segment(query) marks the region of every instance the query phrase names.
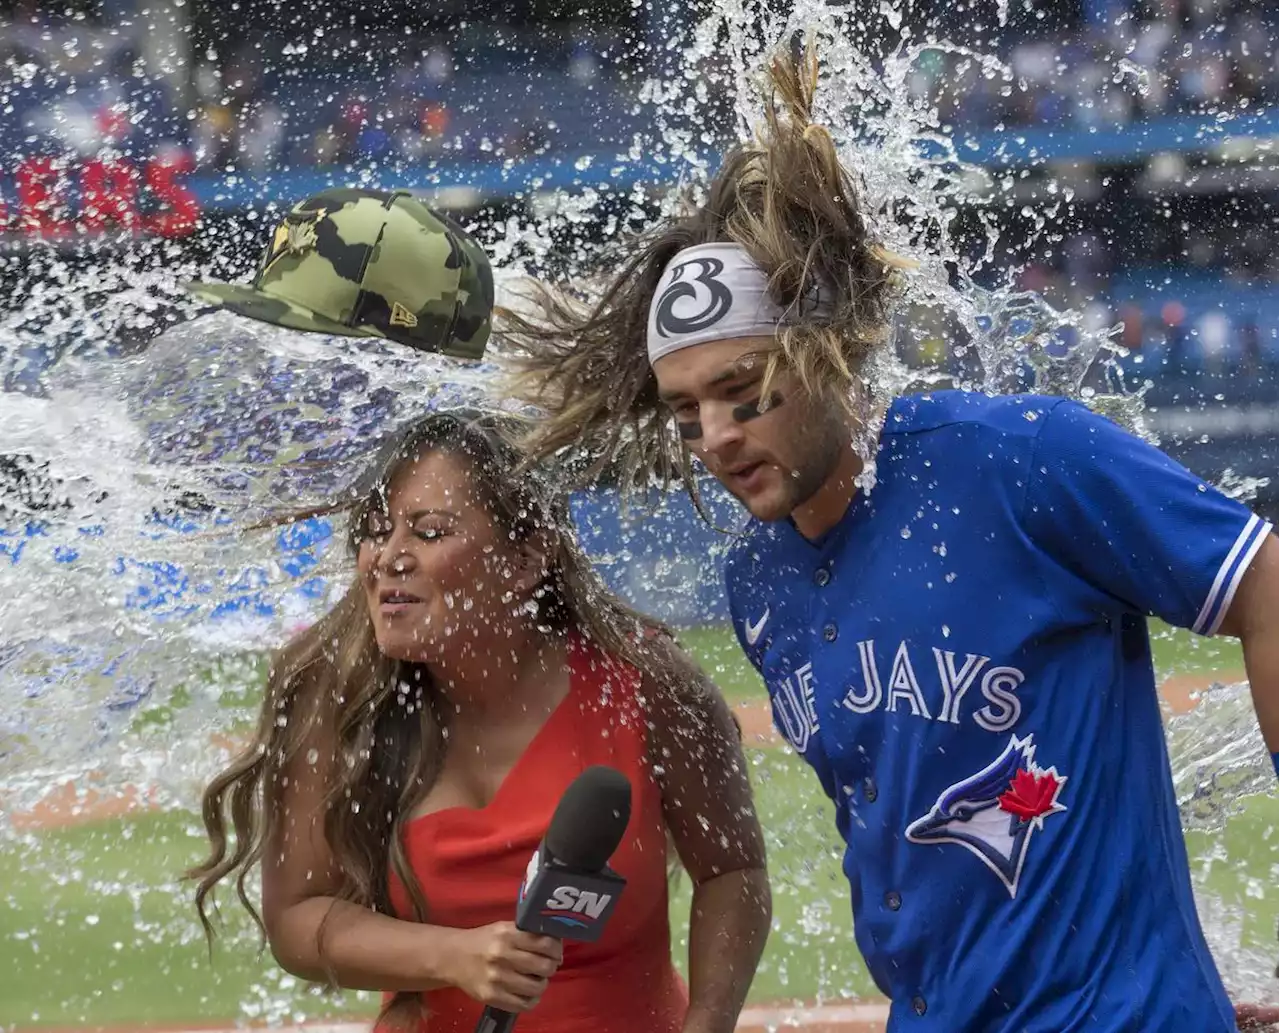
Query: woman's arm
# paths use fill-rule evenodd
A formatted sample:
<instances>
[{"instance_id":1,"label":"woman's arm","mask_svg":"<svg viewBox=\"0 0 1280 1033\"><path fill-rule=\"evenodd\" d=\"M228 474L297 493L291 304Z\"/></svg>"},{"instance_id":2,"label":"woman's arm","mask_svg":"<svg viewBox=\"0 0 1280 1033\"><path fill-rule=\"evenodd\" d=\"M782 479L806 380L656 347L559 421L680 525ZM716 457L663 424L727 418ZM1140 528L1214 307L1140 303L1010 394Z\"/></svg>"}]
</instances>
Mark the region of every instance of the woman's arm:
<instances>
[{"instance_id":1,"label":"woman's arm","mask_svg":"<svg viewBox=\"0 0 1280 1033\"><path fill-rule=\"evenodd\" d=\"M324 834L325 795L337 756L336 738L323 710L313 709L307 739L283 770L278 791L268 787L266 806L278 808L272 836L265 845L262 867L262 913L271 949L281 967L302 978L350 989L421 991L456 985L476 999L508 1011L524 1011L539 999L561 958L559 941L521 932L507 922L468 931L399 920L337 897L342 881Z\"/></svg>"},{"instance_id":2,"label":"woman's arm","mask_svg":"<svg viewBox=\"0 0 1280 1033\"><path fill-rule=\"evenodd\" d=\"M646 690L652 709L651 743L663 793L665 817L681 859L693 882L689 943L690 1004L684 1033L732 1033L765 946L771 920L771 901L763 836L756 814L738 726L718 689L686 658L679 656L685 687L649 686Z\"/></svg>"},{"instance_id":3,"label":"woman's arm","mask_svg":"<svg viewBox=\"0 0 1280 1033\"><path fill-rule=\"evenodd\" d=\"M286 970L310 981L330 981L346 989L395 990L427 990L450 984L447 962L454 955L449 942L452 930L394 919L336 897L340 887L339 873L324 835L324 797L335 746L326 729L316 728L282 773L282 788L273 794L268 787L267 805L278 812L267 816L275 831L266 843L262 867L263 918L271 948L278 963ZM321 948L322 923L324 927L323 954Z\"/></svg>"}]
</instances>

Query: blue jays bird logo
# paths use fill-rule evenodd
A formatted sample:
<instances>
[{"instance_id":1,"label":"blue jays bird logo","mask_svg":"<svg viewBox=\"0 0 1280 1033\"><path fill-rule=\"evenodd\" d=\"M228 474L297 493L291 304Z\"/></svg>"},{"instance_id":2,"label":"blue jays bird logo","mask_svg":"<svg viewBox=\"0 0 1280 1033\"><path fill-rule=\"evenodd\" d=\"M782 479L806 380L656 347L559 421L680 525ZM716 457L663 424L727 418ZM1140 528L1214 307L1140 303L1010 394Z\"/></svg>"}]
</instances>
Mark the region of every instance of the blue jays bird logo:
<instances>
[{"instance_id":1,"label":"blue jays bird logo","mask_svg":"<svg viewBox=\"0 0 1280 1033\"><path fill-rule=\"evenodd\" d=\"M1033 831L1043 830L1044 818L1067 809L1056 801L1067 780L1052 767L1044 770L1034 763L1035 747L1032 734L1022 738L1012 737L1002 754L984 769L942 791L930 812L912 823L905 832L909 841L920 844L951 843L966 847L1000 878L1014 898Z\"/></svg>"}]
</instances>

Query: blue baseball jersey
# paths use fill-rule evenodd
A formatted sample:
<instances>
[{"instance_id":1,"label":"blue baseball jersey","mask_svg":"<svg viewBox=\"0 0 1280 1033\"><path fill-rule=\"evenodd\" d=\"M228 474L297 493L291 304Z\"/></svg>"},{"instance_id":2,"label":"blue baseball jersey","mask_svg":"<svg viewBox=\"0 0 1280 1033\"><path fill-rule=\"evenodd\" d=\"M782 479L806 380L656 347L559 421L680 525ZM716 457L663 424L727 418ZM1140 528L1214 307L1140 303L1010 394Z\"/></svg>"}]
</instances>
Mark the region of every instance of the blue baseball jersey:
<instances>
[{"instance_id":1,"label":"blue baseball jersey","mask_svg":"<svg viewBox=\"0 0 1280 1033\"><path fill-rule=\"evenodd\" d=\"M1146 614L1208 635L1217 631L1241 578L1271 526L1152 447L1081 405L1059 398L942 392L898 398L886 415L871 492L858 491L843 519L818 542L806 541L789 521L751 524L730 552L726 572L730 609L741 646L767 684L778 730L814 769L834 807L852 899L855 938L878 987L892 1000L890 1031L1049 1033L1234 1031L1233 1012L1198 924L1147 637Z\"/></svg>"}]
</instances>

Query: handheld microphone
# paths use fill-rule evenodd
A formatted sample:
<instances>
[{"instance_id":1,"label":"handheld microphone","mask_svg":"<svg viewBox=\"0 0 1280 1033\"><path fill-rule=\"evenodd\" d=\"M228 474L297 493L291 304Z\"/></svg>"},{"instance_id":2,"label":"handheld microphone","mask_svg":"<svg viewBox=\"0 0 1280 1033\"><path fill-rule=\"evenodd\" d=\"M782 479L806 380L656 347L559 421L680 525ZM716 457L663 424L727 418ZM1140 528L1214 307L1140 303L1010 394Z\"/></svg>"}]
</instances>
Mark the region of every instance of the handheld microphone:
<instances>
[{"instance_id":1,"label":"handheld microphone","mask_svg":"<svg viewBox=\"0 0 1280 1033\"><path fill-rule=\"evenodd\" d=\"M625 775L611 767L599 765L587 768L568 786L554 813L546 835L529 862L516 906L516 925L520 930L564 940L595 942L601 936L626 882L608 867L608 861L618 847L631 817L631 786ZM474 1033L510 1033L518 1016L487 1005Z\"/></svg>"}]
</instances>

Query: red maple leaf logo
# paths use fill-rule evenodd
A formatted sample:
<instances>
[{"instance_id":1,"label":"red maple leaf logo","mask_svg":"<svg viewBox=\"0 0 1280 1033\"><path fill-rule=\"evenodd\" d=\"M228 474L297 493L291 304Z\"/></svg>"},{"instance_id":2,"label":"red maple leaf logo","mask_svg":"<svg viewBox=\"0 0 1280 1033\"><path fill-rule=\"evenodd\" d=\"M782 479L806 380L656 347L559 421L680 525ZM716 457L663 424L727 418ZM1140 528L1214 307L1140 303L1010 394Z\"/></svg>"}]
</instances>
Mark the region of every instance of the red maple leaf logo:
<instances>
[{"instance_id":1,"label":"red maple leaf logo","mask_svg":"<svg viewBox=\"0 0 1280 1033\"><path fill-rule=\"evenodd\" d=\"M1053 771L1038 774L1025 769L1018 769L1009 788L997 798L1000 808L1025 822L1056 810L1055 798L1062 783Z\"/></svg>"}]
</instances>

